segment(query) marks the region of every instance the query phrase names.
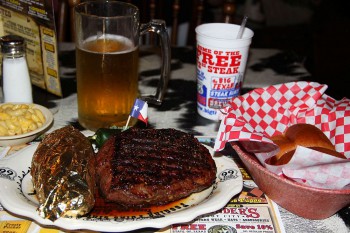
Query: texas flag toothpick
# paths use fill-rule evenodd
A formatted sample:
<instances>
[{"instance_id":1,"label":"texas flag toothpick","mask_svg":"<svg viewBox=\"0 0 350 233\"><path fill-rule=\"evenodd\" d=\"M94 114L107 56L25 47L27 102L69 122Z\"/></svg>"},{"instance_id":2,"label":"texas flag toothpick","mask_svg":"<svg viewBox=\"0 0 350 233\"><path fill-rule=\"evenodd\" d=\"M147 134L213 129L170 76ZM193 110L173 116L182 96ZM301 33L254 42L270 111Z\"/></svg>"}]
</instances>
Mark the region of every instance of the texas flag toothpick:
<instances>
[{"instance_id":1,"label":"texas flag toothpick","mask_svg":"<svg viewBox=\"0 0 350 233\"><path fill-rule=\"evenodd\" d=\"M148 121L148 115L147 117L148 106L147 102L144 101L140 99L135 99L134 105L133 106L126 124L125 128L127 128L128 125L131 117L137 118L138 119L146 123L147 125Z\"/></svg>"}]
</instances>

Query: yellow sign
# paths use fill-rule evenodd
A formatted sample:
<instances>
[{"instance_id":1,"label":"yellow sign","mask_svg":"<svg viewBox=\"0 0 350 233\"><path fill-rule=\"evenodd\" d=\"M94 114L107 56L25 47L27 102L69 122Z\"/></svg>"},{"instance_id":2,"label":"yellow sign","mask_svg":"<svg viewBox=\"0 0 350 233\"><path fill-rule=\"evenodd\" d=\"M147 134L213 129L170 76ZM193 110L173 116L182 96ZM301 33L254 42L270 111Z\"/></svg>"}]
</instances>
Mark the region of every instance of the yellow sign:
<instances>
[{"instance_id":1,"label":"yellow sign","mask_svg":"<svg viewBox=\"0 0 350 233\"><path fill-rule=\"evenodd\" d=\"M26 43L26 57L32 84L33 84L58 96L62 96L62 93L59 76L58 78L59 70L57 44L55 29L53 9L52 8L52 1L36 0L21 1L13 0L4 0L0 2L0 36L11 34L18 35L24 38Z\"/></svg>"},{"instance_id":2,"label":"yellow sign","mask_svg":"<svg viewBox=\"0 0 350 233\"><path fill-rule=\"evenodd\" d=\"M5 233L26 233L31 224L31 222L26 220L19 220L17 221L1 221L0 224L0 232Z\"/></svg>"}]
</instances>

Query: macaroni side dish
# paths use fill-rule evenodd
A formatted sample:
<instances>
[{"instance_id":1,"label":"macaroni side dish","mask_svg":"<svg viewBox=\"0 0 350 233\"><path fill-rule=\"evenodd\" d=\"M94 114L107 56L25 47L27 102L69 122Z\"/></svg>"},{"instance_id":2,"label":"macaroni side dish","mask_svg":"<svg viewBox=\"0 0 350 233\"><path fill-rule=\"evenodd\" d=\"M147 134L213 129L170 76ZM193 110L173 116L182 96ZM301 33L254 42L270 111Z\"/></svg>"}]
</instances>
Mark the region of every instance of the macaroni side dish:
<instances>
[{"instance_id":1,"label":"macaroni side dish","mask_svg":"<svg viewBox=\"0 0 350 233\"><path fill-rule=\"evenodd\" d=\"M31 131L35 130L40 127L44 124L46 120L44 115L39 109L35 108L33 104L11 104L9 103L7 104L0 105L0 136L10 136L23 134Z\"/></svg>"}]
</instances>

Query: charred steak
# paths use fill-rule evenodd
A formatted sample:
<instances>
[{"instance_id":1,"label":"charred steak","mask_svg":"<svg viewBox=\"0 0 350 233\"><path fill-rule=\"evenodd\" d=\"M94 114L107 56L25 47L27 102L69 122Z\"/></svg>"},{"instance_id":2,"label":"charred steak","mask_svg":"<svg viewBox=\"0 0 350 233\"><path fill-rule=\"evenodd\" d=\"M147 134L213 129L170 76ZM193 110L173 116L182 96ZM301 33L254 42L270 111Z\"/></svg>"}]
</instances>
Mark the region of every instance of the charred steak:
<instances>
[{"instance_id":1,"label":"charred steak","mask_svg":"<svg viewBox=\"0 0 350 233\"><path fill-rule=\"evenodd\" d=\"M193 193L201 191L211 186L215 182L216 176L216 165L209 152L198 140L191 135L174 129L141 129L133 128L112 137L102 146L97 155L97 181L101 194L106 199L118 203L124 208L133 209L143 207L161 205L181 199L188 196Z\"/></svg>"}]
</instances>

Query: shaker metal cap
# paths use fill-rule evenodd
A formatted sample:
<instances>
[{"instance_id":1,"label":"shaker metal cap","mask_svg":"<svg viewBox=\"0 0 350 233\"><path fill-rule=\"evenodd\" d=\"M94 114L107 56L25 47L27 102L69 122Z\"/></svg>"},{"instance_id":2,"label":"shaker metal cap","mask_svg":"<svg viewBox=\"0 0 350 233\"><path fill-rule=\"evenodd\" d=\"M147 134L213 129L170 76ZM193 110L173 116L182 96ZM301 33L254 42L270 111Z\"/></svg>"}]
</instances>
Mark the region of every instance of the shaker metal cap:
<instances>
[{"instance_id":1,"label":"shaker metal cap","mask_svg":"<svg viewBox=\"0 0 350 233\"><path fill-rule=\"evenodd\" d=\"M0 38L1 50L2 53L9 53L14 54L23 53L25 52L24 39L23 37L15 35L7 35Z\"/></svg>"}]
</instances>

